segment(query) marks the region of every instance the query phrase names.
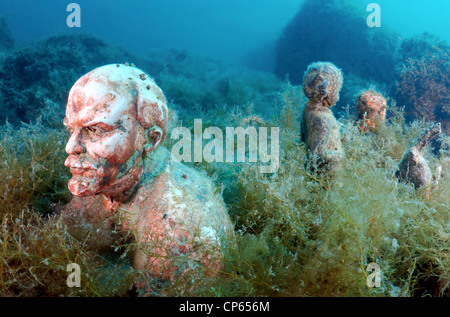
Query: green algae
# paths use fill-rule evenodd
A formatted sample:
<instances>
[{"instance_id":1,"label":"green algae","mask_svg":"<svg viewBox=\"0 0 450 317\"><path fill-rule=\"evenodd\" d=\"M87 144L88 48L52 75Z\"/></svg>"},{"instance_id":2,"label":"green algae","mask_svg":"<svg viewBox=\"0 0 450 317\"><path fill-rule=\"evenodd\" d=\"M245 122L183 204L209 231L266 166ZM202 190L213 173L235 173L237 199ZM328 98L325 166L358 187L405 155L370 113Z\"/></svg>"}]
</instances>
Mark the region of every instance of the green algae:
<instances>
[{"instance_id":1,"label":"green algae","mask_svg":"<svg viewBox=\"0 0 450 317\"><path fill-rule=\"evenodd\" d=\"M268 118L241 108L200 111L181 118L192 130L193 118L208 118L207 126L239 126L249 122L259 125L280 127L280 168L276 174L262 174L258 168L260 163L185 163L208 174L221 190L236 231L236 243L227 251L226 266L214 276L204 276L200 267L197 276L182 276L169 283L148 276L148 272L132 270L129 265L128 252L135 247L132 242L113 246L108 256L88 249L84 243L71 237L59 223L57 204L64 204L68 200L66 185L68 175L62 166L65 156L63 149L67 136L62 127L46 127L41 124L23 126L17 130L4 125L0 140L0 173L6 182L1 199L2 231L0 241L0 295L5 296L133 296L137 295L172 296L448 296L450 276L449 154L446 150L450 144L448 136L441 137L442 149L438 155L429 150L424 153L433 172L441 165L443 176L426 189L417 191L410 184L397 182L395 175L400 159L411 143L429 126L428 122L416 121L409 125L405 125L402 110L393 105L389 107L388 118L377 134L360 133L357 123L348 118L341 118L341 133L346 159L341 169L331 177L321 173L299 139L299 123L297 119L306 100L298 86L285 85L274 106L275 115ZM70 260L82 264L83 286L77 290L65 286L66 267ZM367 269L370 263L377 263L381 270L381 286L371 288L366 284L370 273ZM138 279L144 279L150 287L150 293L136 293L134 283ZM176 111L171 111L170 130L179 124ZM165 146L170 148L171 142L167 140ZM48 217L48 209L54 210Z\"/></svg>"}]
</instances>

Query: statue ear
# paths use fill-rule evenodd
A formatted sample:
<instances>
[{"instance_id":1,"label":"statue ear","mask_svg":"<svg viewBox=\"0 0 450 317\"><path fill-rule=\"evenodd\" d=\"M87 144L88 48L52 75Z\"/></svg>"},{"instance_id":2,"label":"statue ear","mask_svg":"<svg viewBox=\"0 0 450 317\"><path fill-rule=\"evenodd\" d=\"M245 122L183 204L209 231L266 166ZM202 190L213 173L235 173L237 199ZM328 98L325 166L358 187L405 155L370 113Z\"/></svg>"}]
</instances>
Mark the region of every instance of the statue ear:
<instances>
[{"instance_id":1,"label":"statue ear","mask_svg":"<svg viewBox=\"0 0 450 317\"><path fill-rule=\"evenodd\" d=\"M147 144L150 148L147 152L156 147L164 140L167 128L168 110L166 104L166 100L162 91L153 81L151 85L147 85L145 89L137 85L135 86L137 111L137 119L141 126L148 132L146 136L147 138Z\"/></svg>"},{"instance_id":2,"label":"statue ear","mask_svg":"<svg viewBox=\"0 0 450 317\"><path fill-rule=\"evenodd\" d=\"M156 126L154 127L149 129L147 133L146 134L147 141L143 148L144 154L145 155L151 151L156 149L159 146L163 139L164 133L160 127Z\"/></svg>"}]
</instances>

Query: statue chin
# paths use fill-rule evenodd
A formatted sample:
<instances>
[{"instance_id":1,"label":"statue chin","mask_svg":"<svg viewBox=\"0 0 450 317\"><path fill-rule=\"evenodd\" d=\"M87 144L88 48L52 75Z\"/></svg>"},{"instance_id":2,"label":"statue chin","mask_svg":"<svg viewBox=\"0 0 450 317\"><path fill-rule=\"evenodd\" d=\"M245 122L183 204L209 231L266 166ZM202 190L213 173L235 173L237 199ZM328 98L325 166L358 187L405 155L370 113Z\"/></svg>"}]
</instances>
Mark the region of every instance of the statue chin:
<instances>
[{"instance_id":1,"label":"statue chin","mask_svg":"<svg viewBox=\"0 0 450 317\"><path fill-rule=\"evenodd\" d=\"M99 188L96 187L98 187L97 182L95 179L88 178L80 176L73 176L71 180L69 182L68 187L71 192L74 196L83 197L90 196L95 194L99 192Z\"/></svg>"}]
</instances>

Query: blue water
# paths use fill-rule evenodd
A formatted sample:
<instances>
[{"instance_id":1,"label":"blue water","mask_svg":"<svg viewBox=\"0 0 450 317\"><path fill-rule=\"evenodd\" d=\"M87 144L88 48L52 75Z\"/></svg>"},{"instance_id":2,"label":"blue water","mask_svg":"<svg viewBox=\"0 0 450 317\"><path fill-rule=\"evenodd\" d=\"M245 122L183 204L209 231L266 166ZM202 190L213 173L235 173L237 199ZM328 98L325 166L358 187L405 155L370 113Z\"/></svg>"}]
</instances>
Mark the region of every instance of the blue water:
<instances>
[{"instance_id":1,"label":"blue water","mask_svg":"<svg viewBox=\"0 0 450 317\"><path fill-rule=\"evenodd\" d=\"M212 0L116 0L112 1L102 0L47 0L43 1L29 0L0 0L0 15L6 15L16 41L20 45L55 34L70 32L91 34L126 48L134 54L145 53L150 47L186 49L227 61L233 61L250 51L255 50L276 40L284 27L293 17L304 0L228 0L224 1ZM375 2L380 4L382 12L382 27L391 28L402 38L426 31L433 33L450 42L450 20L448 16L450 9L450 0L414 0L410 1L400 0L356 0L356 4L360 9L362 14L366 14L367 4ZM73 1L81 5L82 12L82 27L78 29L69 29L66 24L67 13L66 6Z\"/></svg>"}]
</instances>

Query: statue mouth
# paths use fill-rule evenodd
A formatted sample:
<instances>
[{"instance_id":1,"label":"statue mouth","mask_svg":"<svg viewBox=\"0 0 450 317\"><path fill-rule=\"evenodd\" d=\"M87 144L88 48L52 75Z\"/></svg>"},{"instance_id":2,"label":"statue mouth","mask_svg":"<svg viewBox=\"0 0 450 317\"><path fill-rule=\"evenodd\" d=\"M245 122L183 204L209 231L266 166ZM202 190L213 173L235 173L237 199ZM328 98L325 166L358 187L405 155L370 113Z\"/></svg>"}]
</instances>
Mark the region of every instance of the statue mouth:
<instances>
[{"instance_id":1,"label":"statue mouth","mask_svg":"<svg viewBox=\"0 0 450 317\"><path fill-rule=\"evenodd\" d=\"M95 160L86 153L79 155L69 155L66 160L64 165L69 168L72 175L71 179L69 180L68 187L73 195L81 197L93 195L97 194L106 188L111 178L110 172L114 171L114 167L108 164L106 159L102 158Z\"/></svg>"},{"instance_id":2,"label":"statue mouth","mask_svg":"<svg viewBox=\"0 0 450 317\"><path fill-rule=\"evenodd\" d=\"M74 195L78 196L82 196L91 195L95 191L94 188L97 183L98 176L97 171L94 167L90 166L89 162L77 160L73 157L69 157L66 162L66 166L69 167L72 177L69 181L68 185L69 189Z\"/></svg>"}]
</instances>

